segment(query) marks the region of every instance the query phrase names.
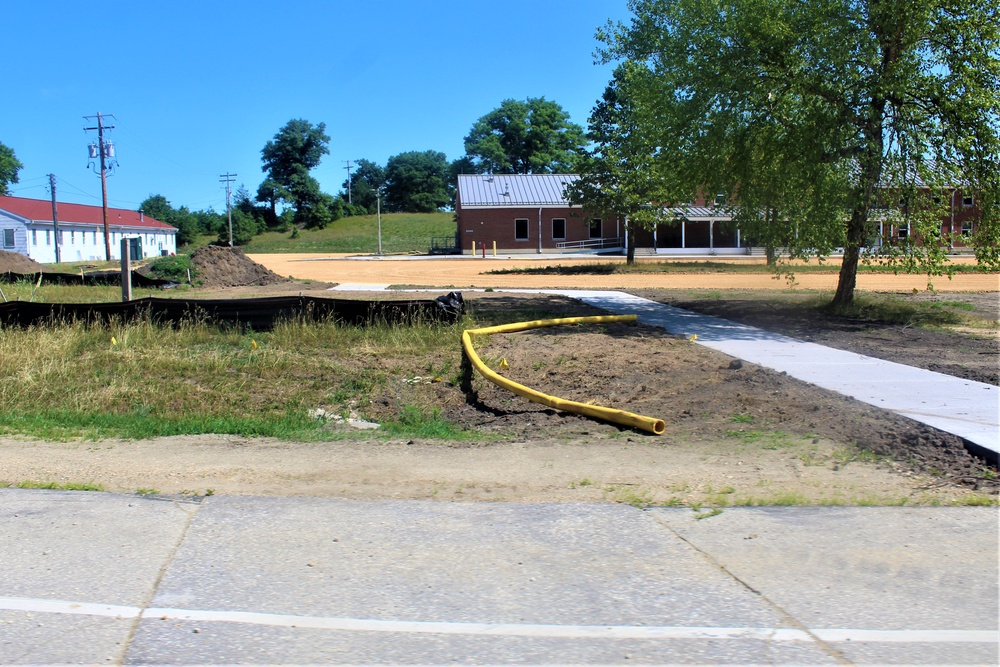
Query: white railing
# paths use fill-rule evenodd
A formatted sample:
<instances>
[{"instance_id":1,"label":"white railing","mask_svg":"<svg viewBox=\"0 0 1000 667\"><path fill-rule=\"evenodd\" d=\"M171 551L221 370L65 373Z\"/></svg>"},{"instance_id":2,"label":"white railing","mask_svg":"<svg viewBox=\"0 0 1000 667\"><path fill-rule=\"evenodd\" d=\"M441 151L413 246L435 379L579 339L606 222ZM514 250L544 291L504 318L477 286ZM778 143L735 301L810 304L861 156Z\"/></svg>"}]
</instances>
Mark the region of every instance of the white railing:
<instances>
[{"instance_id":1,"label":"white railing","mask_svg":"<svg viewBox=\"0 0 1000 667\"><path fill-rule=\"evenodd\" d=\"M609 249L620 248L624 246L624 242L622 238L615 237L611 238L591 239L576 241L560 242L556 243L556 248L561 249Z\"/></svg>"}]
</instances>

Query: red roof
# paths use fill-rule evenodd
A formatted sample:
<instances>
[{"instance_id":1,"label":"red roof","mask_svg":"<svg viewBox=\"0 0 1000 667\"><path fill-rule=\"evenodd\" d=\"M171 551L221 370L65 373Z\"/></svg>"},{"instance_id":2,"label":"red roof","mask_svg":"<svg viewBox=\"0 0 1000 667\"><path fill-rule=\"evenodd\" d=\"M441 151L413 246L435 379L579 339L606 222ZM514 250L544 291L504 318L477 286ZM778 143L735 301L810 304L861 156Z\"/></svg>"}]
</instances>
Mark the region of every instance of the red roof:
<instances>
[{"instance_id":1,"label":"red roof","mask_svg":"<svg viewBox=\"0 0 1000 667\"><path fill-rule=\"evenodd\" d=\"M51 200L42 200L5 196L0 196L0 209L31 221L52 222L52 207ZM67 203L58 203L58 215L60 223L74 223L103 225L103 210L101 206L95 206ZM156 229L177 229L172 226L147 216L140 218L140 214L135 211L108 207L108 225Z\"/></svg>"}]
</instances>

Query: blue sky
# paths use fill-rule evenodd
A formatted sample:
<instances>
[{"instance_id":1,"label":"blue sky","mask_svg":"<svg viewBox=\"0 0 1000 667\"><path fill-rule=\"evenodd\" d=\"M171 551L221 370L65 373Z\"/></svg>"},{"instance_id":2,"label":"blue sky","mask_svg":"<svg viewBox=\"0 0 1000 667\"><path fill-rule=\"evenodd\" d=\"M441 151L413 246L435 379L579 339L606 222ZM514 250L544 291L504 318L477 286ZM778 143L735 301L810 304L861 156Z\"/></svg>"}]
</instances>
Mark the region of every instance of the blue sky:
<instances>
[{"instance_id":1,"label":"blue sky","mask_svg":"<svg viewBox=\"0 0 1000 667\"><path fill-rule=\"evenodd\" d=\"M203 1L144 2L109 0L98 3L52 1L6 3L3 11L5 59L0 108L0 141L12 148L24 167L12 195L48 199L48 173L56 174L59 201L100 205L100 179L88 166L87 146L97 134L84 132L84 116L113 113L115 129L107 134L115 143L120 167L107 183L110 206L135 209L148 194L164 194L175 207L225 209L225 189L218 176L230 171L253 193L262 180L260 150L289 119L326 123L331 152L313 172L326 192L337 193L346 176L345 161L364 158L384 164L389 156L409 150L442 150L450 161L464 154L463 139L475 121L505 100L544 96L561 104L581 126L610 78L611 66L594 65L595 30L610 20L628 20L627 0L507 0L501 3L443 0L427 2L389 0L311 2Z\"/></svg>"}]
</instances>

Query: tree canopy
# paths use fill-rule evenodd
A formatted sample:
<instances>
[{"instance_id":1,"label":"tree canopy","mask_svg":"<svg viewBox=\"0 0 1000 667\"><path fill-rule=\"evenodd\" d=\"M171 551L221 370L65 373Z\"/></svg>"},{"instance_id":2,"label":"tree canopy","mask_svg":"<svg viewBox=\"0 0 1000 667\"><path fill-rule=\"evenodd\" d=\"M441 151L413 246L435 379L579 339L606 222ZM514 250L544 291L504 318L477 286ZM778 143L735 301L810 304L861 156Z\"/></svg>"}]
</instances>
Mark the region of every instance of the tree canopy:
<instances>
[{"instance_id":1,"label":"tree canopy","mask_svg":"<svg viewBox=\"0 0 1000 667\"><path fill-rule=\"evenodd\" d=\"M386 192L385 200L388 210L400 212L432 212L448 205L451 199L449 194L448 181L450 174L450 166L444 153L429 150L406 152L390 157L385 170Z\"/></svg>"},{"instance_id":2,"label":"tree canopy","mask_svg":"<svg viewBox=\"0 0 1000 667\"><path fill-rule=\"evenodd\" d=\"M18 183L18 172L23 168L23 164L17 159L12 149L0 142L0 195L4 195L8 194L8 185Z\"/></svg>"},{"instance_id":3,"label":"tree canopy","mask_svg":"<svg viewBox=\"0 0 1000 667\"><path fill-rule=\"evenodd\" d=\"M219 215L211 209L193 212L183 205L176 210L165 196L158 194L152 194L140 203L139 210L148 216L177 228L177 246L192 242L200 234L218 234L223 225L224 216ZM228 241L228 232L226 237Z\"/></svg>"},{"instance_id":4,"label":"tree canopy","mask_svg":"<svg viewBox=\"0 0 1000 667\"><path fill-rule=\"evenodd\" d=\"M477 120L464 140L467 159L462 165L479 173L506 173L513 174L554 173L572 171L577 157L584 147L584 129L569 120L569 114L558 104L543 97L518 101L511 99L504 100L499 107Z\"/></svg>"},{"instance_id":5,"label":"tree canopy","mask_svg":"<svg viewBox=\"0 0 1000 667\"><path fill-rule=\"evenodd\" d=\"M846 304L853 299L859 258L876 243L876 221L895 217L915 230L901 245L884 245L877 251L900 266L940 273L948 240L941 234L940 219L947 211L946 192L957 186L977 194L982 220L974 242L981 263L1000 265L1000 226L997 207L1000 190L1000 23L993 0L645 0L631 0L632 23L611 25L598 33L605 44L602 60L629 62L628 92L636 128L648 146L655 146L656 176L669 181L671 190L730 192L738 200L740 225L762 245L787 247L794 256L825 255L840 247L845 251L835 303Z\"/></svg>"},{"instance_id":6,"label":"tree canopy","mask_svg":"<svg viewBox=\"0 0 1000 667\"><path fill-rule=\"evenodd\" d=\"M374 162L364 159L359 159L355 162L356 168L350 176L349 180L345 180L342 187L346 193L350 186L351 196L351 201L354 207L369 213L375 213L377 206L377 192L385 187L386 175L385 168Z\"/></svg>"},{"instance_id":7,"label":"tree canopy","mask_svg":"<svg viewBox=\"0 0 1000 667\"><path fill-rule=\"evenodd\" d=\"M321 192L318 181L310 175L309 171L319 165L323 155L328 154L330 137L325 134L325 123L314 126L304 119L294 119L289 121L261 151L263 165L262 169L268 176L258 189L257 200L268 203L273 218L277 219L277 204L284 201L295 208L295 221L310 227L323 227L330 221L339 217L337 206L333 202L333 198Z\"/></svg>"},{"instance_id":8,"label":"tree canopy","mask_svg":"<svg viewBox=\"0 0 1000 667\"><path fill-rule=\"evenodd\" d=\"M573 201L582 205L590 214L598 216L610 213L623 217L628 235L627 262L633 264L635 255L635 228L640 227L650 229L664 219L663 208L652 203L670 201L677 197L669 191L670 181L656 177L655 148L648 145L636 124L635 108L629 97L628 81L631 64L625 63L616 68L613 79L608 85L589 118L587 136L593 147L578 160L577 168L580 178L567 188L567 196Z\"/></svg>"}]
</instances>

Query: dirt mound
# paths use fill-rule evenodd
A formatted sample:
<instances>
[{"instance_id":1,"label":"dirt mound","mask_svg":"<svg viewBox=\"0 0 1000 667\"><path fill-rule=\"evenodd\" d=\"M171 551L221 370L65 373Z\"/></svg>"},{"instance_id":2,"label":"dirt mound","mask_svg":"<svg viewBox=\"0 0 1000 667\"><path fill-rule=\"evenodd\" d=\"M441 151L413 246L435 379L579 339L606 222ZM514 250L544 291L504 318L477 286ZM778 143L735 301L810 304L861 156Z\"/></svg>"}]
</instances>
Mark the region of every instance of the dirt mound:
<instances>
[{"instance_id":1,"label":"dirt mound","mask_svg":"<svg viewBox=\"0 0 1000 667\"><path fill-rule=\"evenodd\" d=\"M284 278L246 257L242 249L237 247L205 246L191 255L191 261L197 276L196 280L206 287L216 287L257 286L288 282Z\"/></svg>"},{"instance_id":2,"label":"dirt mound","mask_svg":"<svg viewBox=\"0 0 1000 667\"><path fill-rule=\"evenodd\" d=\"M48 267L22 254L6 251L0 251L0 273L14 272L17 273L33 273L48 270Z\"/></svg>"}]
</instances>

